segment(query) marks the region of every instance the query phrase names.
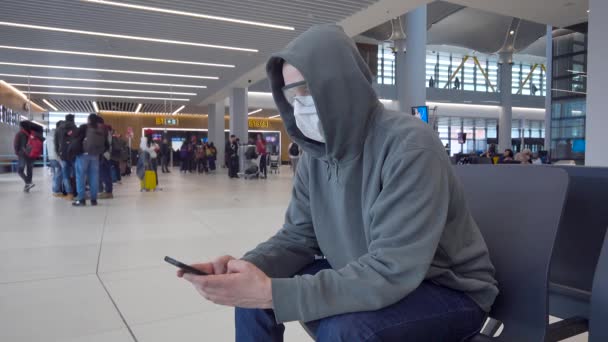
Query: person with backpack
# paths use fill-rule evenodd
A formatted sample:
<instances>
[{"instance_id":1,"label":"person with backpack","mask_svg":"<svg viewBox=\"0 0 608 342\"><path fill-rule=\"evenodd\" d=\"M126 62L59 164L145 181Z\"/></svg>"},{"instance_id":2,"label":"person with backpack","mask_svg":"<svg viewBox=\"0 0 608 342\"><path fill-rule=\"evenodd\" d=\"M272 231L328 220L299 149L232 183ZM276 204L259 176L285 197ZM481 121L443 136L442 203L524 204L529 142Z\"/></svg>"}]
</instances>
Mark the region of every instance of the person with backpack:
<instances>
[{"instance_id":1,"label":"person with backpack","mask_svg":"<svg viewBox=\"0 0 608 342\"><path fill-rule=\"evenodd\" d=\"M36 185L32 183L33 169L33 162L42 155L44 138L42 136L42 132L41 127L29 121L22 121L20 124L20 131L16 133L14 140L14 149L15 153L18 158L18 173L25 183L23 192L28 192Z\"/></svg>"},{"instance_id":2,"label":"person with backpack","mask_svg":"<svg viewBox=\"0 0 608 342\"><path fill-rule=\"evenodd\" d=\"M293 174L295 175L297 169L297 165L301 154L301 151L297 143L293 142L289 145L288 151L289 153L290 162Z\"/></svg>"},{"instance_id":3,"label":"person with backpack","mask_svg":"<svg viewBox=\"0 0 608 342\"><path fill-rule=\"evenodd\" d=\"M47 157L52 173L52 193L54 197L64 197L62 186L62 171L61 164L59 158L58 147L55 143L56 139L55 135L57 134L57 128L63 124L63 120L57 122L55 128L51 130L47 133L47 137L45 141L46 145L47 153Z\"/></svg>"},{"instance_id":4,"label":"person with backpack","mask_svg":"<svg viewBox=\"0 0 608 342\"><path fill-rule=\"evenodd\" d=\"M109 149L109 145L107 137L107 132L101 118L96 113L91 113L88 117L87 124L81 125L78 130L78 139L76 140L82 147L81 152L76 155L76 171L77 193L76 200L71 204L76 207L86 206L86 183L87 179L90 189L90 193L91 205L96 206L99 187L99 159L102 154Z\"/></svg>"},{"instance_id":5,"label":"person with backpack","mask_svg":"<svg viewBox=\"0 0 608 342\"><path fill-rule=\"evenodd\" d=\"M78 129L74 121L76 117L72 114L67 114L64 121L59 125L57 127L54 137L57 153L61 163L62 175L63 189L66 194L65 199L71 201L74 199L76 190L75 183L75 158L76 154L73 153L73 148L70 148L71 143L77 139L77 135ZM76 142L73 147L79 144Z\"/></svg>"}]
</instances>

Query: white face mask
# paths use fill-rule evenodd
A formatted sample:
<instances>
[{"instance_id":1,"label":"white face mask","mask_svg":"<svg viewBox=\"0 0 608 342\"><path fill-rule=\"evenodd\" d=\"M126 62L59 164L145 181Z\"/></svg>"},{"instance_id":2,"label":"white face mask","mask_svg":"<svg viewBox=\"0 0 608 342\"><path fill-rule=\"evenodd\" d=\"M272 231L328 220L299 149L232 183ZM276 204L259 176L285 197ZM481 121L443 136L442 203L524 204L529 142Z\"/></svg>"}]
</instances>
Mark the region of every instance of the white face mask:
<instances>
[{"instance_id":1,"label":"white face mask","mask_svg":"<svg viewBox=\"0 0 608 342\"><path fill-rule=\"evenodd\" d=\"M323 130L312 96L296 96L293 103L294 109L294 114L297 126L304 135L310 139L320 142L325 143L325 139Z\"/></svg>"}]
</instances>

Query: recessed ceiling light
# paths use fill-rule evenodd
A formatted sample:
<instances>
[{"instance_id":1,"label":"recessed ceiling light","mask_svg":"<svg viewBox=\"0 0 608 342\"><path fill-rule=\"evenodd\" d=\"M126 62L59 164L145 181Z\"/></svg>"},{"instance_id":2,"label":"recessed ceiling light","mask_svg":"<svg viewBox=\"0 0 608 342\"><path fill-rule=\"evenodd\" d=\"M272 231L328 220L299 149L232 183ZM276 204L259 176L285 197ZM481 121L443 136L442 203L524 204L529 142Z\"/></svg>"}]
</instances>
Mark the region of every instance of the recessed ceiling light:
<instances>
[{"instance_id":1,"label":"recessed ceiling light","mask_svg":"<svg viewBox=\"0 0 608 342\"><path fill-rule=\"evenodd\" d=\"M89 90L100 91L121 92L144 93L161 94L172 95L176 95L193 96L197 95L196 93L176 92L159 91L141 90L123 89L109 88L87 87L65 86L51 85L29 84L16 83L12 83L13 86L43 88L71 89L76 90Z\"/></svg>"},{"instance_id":2,"label":"recessed ceiling light","mask_svg":"<svg viewBox=\"0 0 608 342\"><path fill-rule=\"evenodd\" d=\"M248 116L250 116L250 115L258 113L262 111L264 109L259 108L261 109L258 109L248 113Z\"/></svg>"},{"instance_id":3,"label":"recessed ceiling light","mask_svg":"<svg viewBox=\"0 0 608 342\"><path fill-rule=\"evenodd\" d=\"M42 99L42 101L46 104L52 109L55 111L58 111L58 109L48 101L46 99Z\"/></svg>"},{"instance_id":4,"label":"recessed ceiling light","mask_svg":"<svg viewBox=\"0 0 608 342\"><path fill-rule=\"evenodd\" d=\"M177 110L176 110L171 114L174 115L175 115L181 111L185 108L185 105L180 106Z\"/></svg>"},{"instance_id":5,"label":"recessed ceiling light","mask_svg":"<svg viewBox=\"0 0 608 342\"><path fill-rule=\"evenodd\" d=\"M28 64L20 63L4 62L0 62L0 65L22 66L24 67L43 68L56 69L75 70L92 71L99 72L116 73L129 74L146 75L155 76L178 77L188 78L207 79L211 79L216 80L220 77L212 76L206 76L190 75L176 74L149 72L131 71L127 70L107 69L90 68L80 67L59 66L51 65Z\"/></svg>"},{"instance_id":6,"label":"recessed ceiling light","mask_svg":"<svg viewBox=\"0 0 608 342\"><path fill-rule=\"evenodd\" d=\"M95 112L99 112L99 109L97 104L96 101L93 101L92 104L94 108Z\"/></svg>"},{"instance_id":7,"label":"recessed ceiling light","mask_svg":"<svg viewBox=\"0 0 608 342\"><path fill-rule=\"evenodd\" d=\"M135 113L139 113L142 107L142 103L138 103L137 107L136 108Z\"/></svg>"},{"instance_id":8,"label":"recessed ceiling light","mask_svg":"<svg viewBox=\"0 0 608 342\"><path fill-rule=\"evenodd\" d=\"M59 80L70 81L87 82L102 83L125 84L141 85L158 86L169 87L198 88L203 89L208 87L205 86L177 84L163 83L141 82L118 80L90 79L80 78L57 77L47 76L38 76L15 74L4 74L0 73L0 76L21 78L42 79Z\"/></svg>"},{"instance_id":9,"label":"recessed ceiling light","mask_svg":"<svg viewBox=\"0 0 608 342\"><path fill-rule=\"evenodd\" d=\"M192 46L212 48L248 52L258 52L257 49L244 48L220 45L199 43L183 41L165 39L137 36L117 34L106 33L90 31L78 30L53 27L37 25L23 24L0 21L0 26L6 26L50 31L70 33L95 36L142 41L155 42L160 43Z\"/></svg>"},{"instance_id":10,"label":"recessed ceiling light","mask_svg":"<svg viewBox=\"0 0 608 342\"><path fill-rule=\"evenodd\" d=\"M189 99L181 98L170 98L150 97L130 96L116 95L94 94L71 93L55 92L46 92L30 91L26 91L23 93L30 94L52 95L63 96L69 96L92 97L114 98L135 99L157 100L178 101L189 101Z\"/></svg>"},{"instance_id":11,"label":"recessed ceiling light","mask_svg":"<svg viewBox=\"0 0 608 342\"><path fill-rule=\"evenodd\" d=\"M60 50L23 47L0 45L0 49L8 49L26 51L43 52L50 53L65 54L87 56L110 58L121 59L145 61L167 63L182 64L206 66L215 67L234 68L235 65L200 62L177 60L163 59L142 57L118 55L75 51Z\"/></svg>"},{"instance_id":12,"label":"recessed ceiling light","mask_svg":"<svg viewBox=\"0 0 608 342\"><path fill-rule=\"evenodd\" d=\"M514 35L515 33L514 29L513 31L512 29L509 33L510 35Z\"/></svg>"},{"instance_id":13,"label":"recessed ceiling light","mask_svg":"<svg viewBox=\"0 0 608 342\"><path fill-rule=\"evenodd\" d=\"M82 0L88 2L106 5L135 9L157 12L178 15L194 17L198 18L222 21L241 24L287 30L294 30L295 28L290 26L286 26L253 21L230 18L218 16L174 10L154 7L131 4L119 3L120 2L101 0Z\"/></svg>"}]
</instances>

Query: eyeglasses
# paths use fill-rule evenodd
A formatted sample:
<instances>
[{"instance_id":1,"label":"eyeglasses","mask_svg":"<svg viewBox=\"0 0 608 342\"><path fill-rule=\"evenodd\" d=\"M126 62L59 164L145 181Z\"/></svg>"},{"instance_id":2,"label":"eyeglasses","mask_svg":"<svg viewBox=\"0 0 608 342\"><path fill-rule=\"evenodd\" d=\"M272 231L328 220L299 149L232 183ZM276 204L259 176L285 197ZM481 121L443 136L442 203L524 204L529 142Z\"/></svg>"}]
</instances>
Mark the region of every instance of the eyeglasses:
<instances>
[{"instance_id":1,"label":"eyeglasses","mask_svg":"<svg viewBox=\"0 0 608 342\"><path fill-rule=\"evenodd\" d=\"M310 96L310 94L307 83L306 81L299 81L301 82L296 82L283 87L282 90L285 97L288 102L293 105L294 100L300 96Z\"/></svg>"}]
</instances>

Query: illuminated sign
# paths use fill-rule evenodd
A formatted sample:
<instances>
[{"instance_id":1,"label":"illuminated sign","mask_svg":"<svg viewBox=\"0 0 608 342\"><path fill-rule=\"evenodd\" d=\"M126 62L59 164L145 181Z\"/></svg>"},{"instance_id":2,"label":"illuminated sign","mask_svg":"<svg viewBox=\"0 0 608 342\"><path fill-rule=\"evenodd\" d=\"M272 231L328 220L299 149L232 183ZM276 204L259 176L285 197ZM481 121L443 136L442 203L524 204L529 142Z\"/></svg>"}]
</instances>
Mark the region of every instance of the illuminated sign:
<instances>
[{"instance_id":1,"label":"illuminated sign","mask_svg":"<svg viewBox=\"0 0 608 342\"><path fill-rule=\"evenodd\" d=\"M249 119L248 120L248 127L251 128L269 128L269 120L267 119L251 118Z\"/></svg>"},{"instance_id":2,"label":"illuminated sign","mask_svg":"<svg viewBox=\"0 0 608 342\"><path fill-rule=\"evenodd\" d=\"M178 119L174 118L168 118L160 117L156 117L155 119L156 125L175 126L177 126L179 123Z\"/></svg>"}]
</instances>

